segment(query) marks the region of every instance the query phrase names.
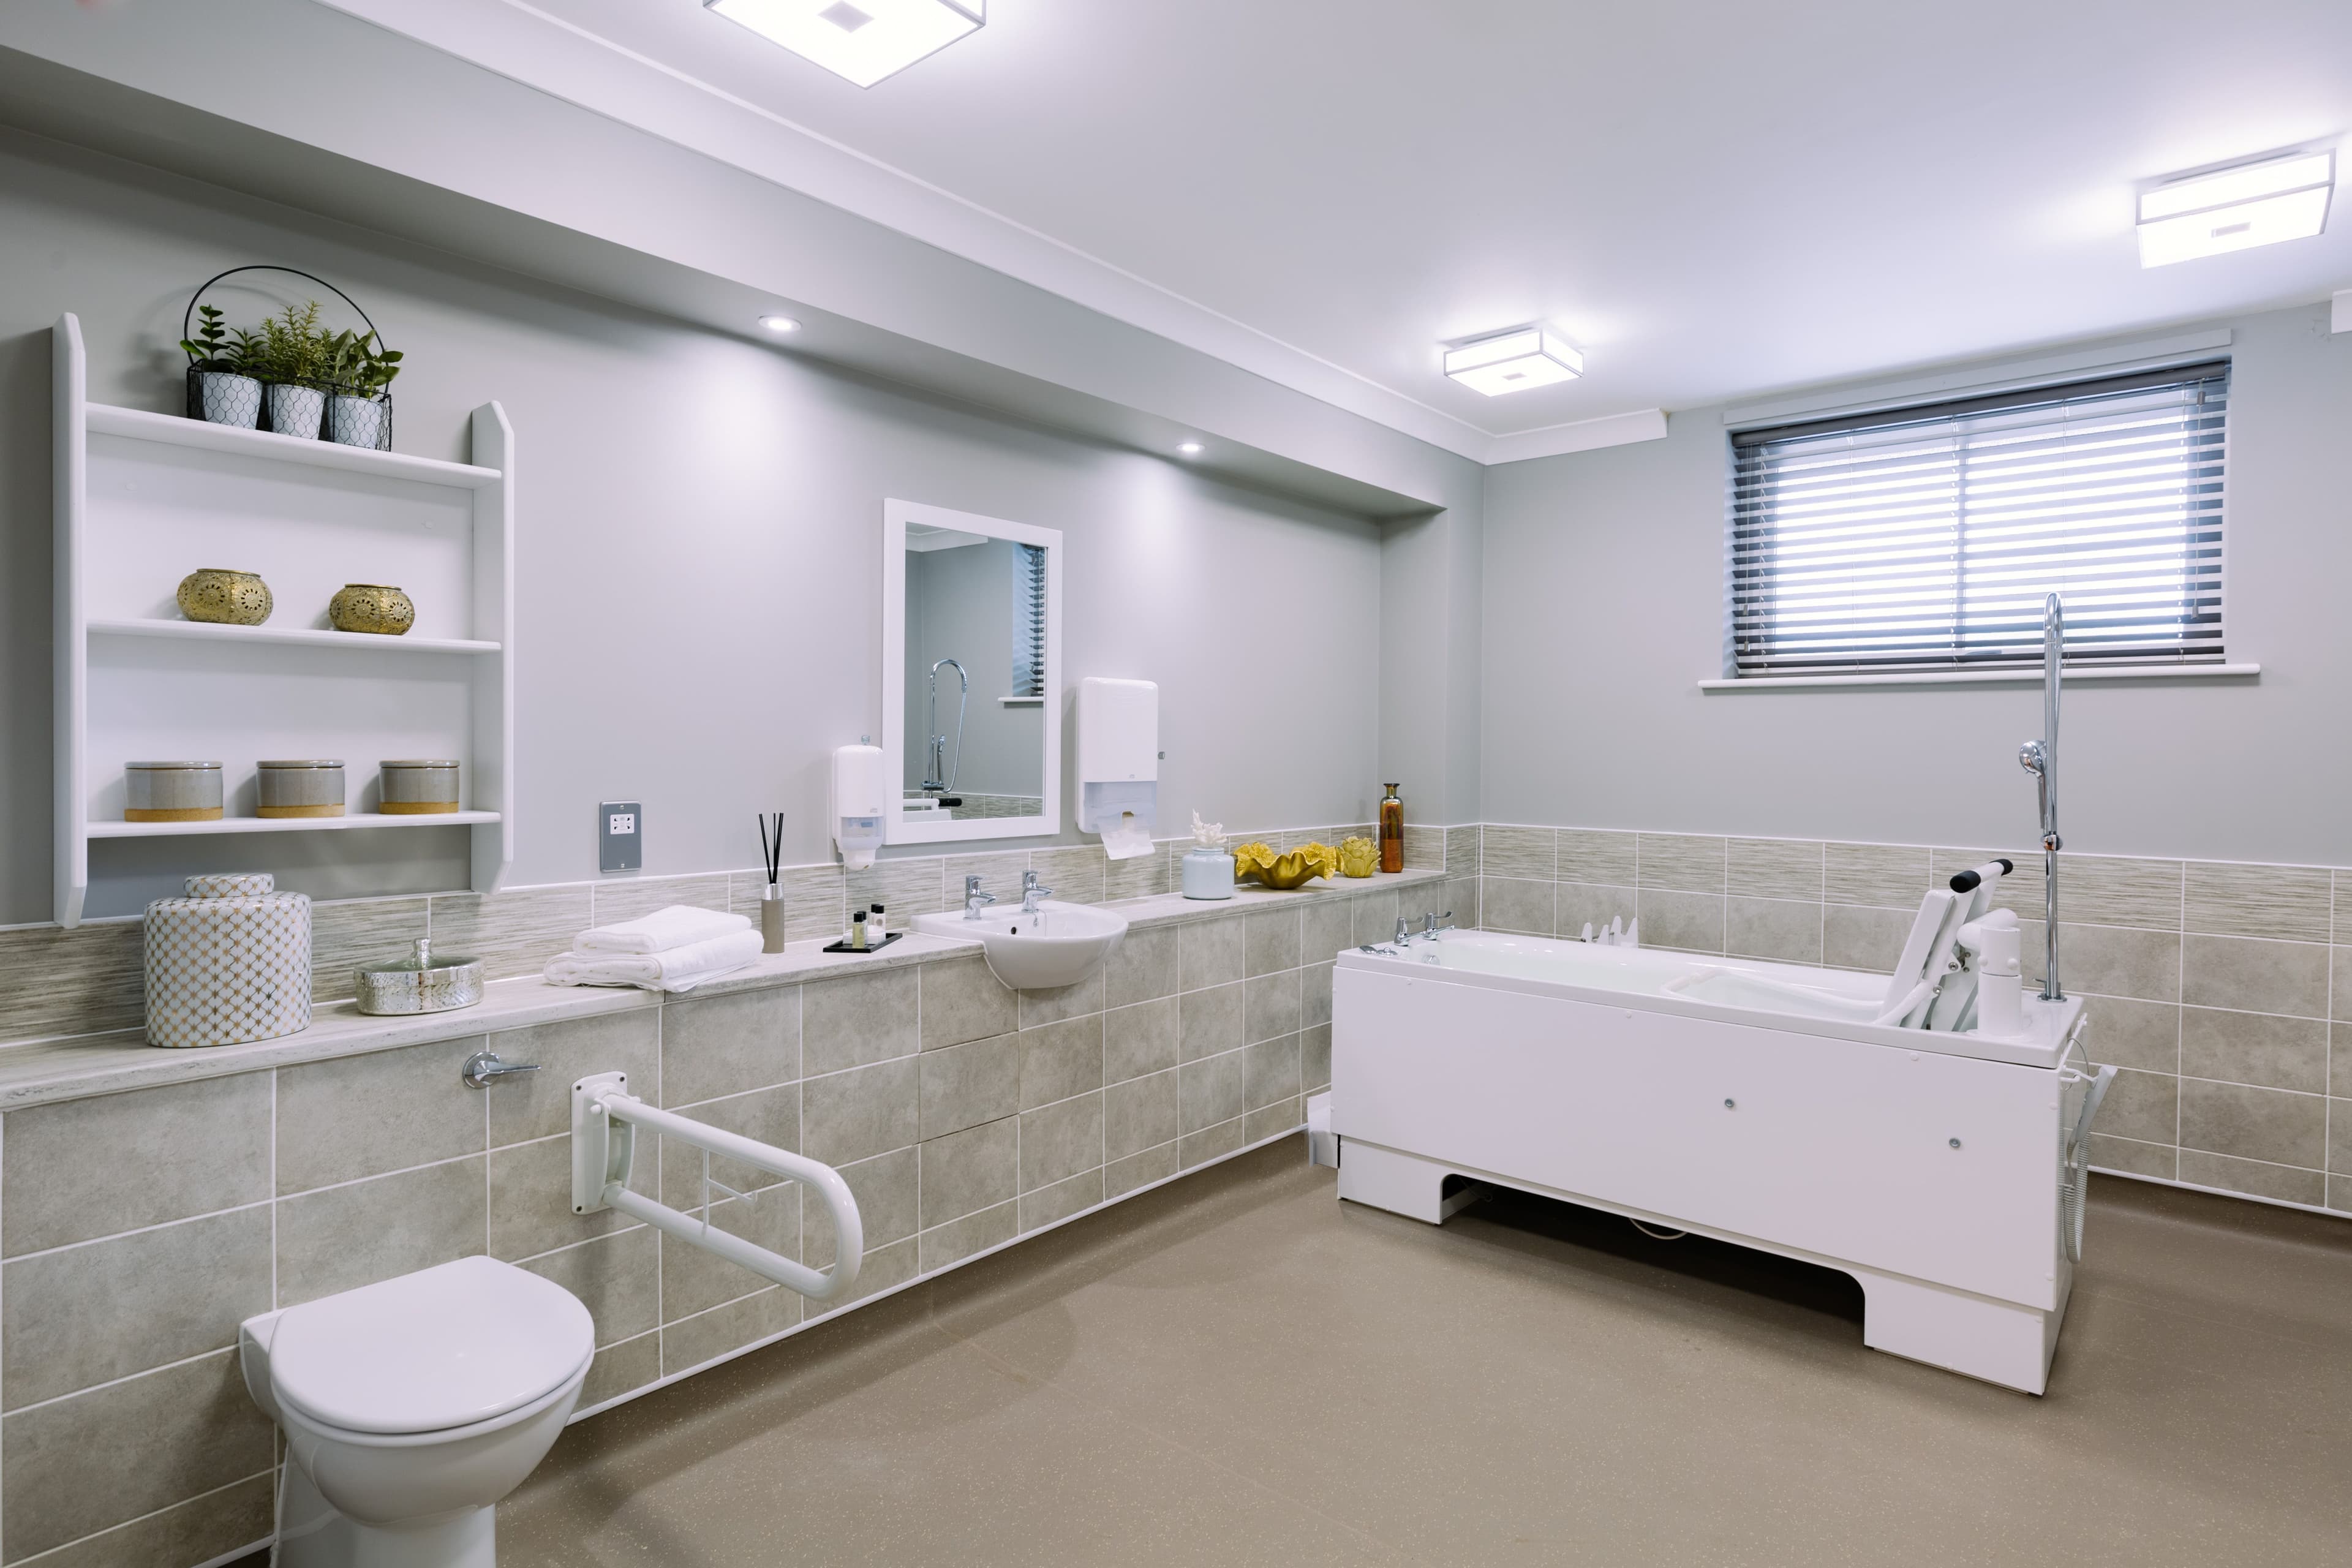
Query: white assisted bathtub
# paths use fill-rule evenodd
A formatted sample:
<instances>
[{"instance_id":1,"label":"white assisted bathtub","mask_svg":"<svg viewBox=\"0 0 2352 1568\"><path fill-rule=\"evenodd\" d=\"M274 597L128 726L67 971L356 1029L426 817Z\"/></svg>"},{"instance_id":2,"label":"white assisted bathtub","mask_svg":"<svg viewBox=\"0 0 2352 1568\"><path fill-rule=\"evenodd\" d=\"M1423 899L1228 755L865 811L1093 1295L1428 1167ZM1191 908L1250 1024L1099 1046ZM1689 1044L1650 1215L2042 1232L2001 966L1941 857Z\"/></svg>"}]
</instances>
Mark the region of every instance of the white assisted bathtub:
<instances>
[{"instance_id":1,"label":"white assisted bathtub","mask_svg":"<svg viewBox=\"0 0 2352 1568\"><path fill-rule=\"evenodd\" d=\"M2026 1000L2027 1035L2002 1040L1877 1025L1888 976L1475 931L1450 931L1439 942L1340 954L1335 977L1330 1130L1339 1136L1339 1196L1440 1224L1472 1194L1459 1176L1532 1192L1843 1269L1864 1288L1866 1345L2035 1394L2042 1393L2072 1283L2063 1188L2067 1132L2084 1089L2063 1061L2083 1024L2082 1002Z\"/></svg>"}]
</instances>

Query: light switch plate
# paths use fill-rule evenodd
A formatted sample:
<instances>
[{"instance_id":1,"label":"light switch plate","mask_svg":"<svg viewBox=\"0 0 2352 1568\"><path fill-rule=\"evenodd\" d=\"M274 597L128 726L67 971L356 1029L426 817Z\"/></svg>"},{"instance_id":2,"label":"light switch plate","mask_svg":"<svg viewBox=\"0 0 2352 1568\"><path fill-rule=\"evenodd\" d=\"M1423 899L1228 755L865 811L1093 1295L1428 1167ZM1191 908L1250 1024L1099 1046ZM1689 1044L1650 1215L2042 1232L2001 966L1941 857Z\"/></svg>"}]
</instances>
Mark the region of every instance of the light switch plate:
<instances>
[{"instance_id":1,"label":"light switch plate","mask_svg":"<svg viewBox=\"0 0 2352 1568\"><path fill-rule=\"evenodd\" d=\"M606 872L640 869L642 866L643 815L641 802L606 802L600 804L598 824L600 870Z\"/></svg>"}]
</instances>

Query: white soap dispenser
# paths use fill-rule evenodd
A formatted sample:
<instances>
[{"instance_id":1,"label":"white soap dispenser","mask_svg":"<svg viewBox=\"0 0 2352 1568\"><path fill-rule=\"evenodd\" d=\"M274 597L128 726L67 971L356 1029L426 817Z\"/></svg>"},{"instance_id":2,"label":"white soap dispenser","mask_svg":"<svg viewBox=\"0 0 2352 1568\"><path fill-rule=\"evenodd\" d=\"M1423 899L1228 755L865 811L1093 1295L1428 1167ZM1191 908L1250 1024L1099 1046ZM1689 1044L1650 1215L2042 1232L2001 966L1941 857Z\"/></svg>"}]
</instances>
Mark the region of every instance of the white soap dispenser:
<instances>
[{"instance_id":1,"label":"white soap dispenser","mask_svg":"<svg viewBox=\"0 0 2352 1568\"><path fill-rule=\"evenodd\" d=\"M1088 677L1079 682L1076 711L1078 793L1076 821L1080 831L1100 834L1110 859L1130 858L1150 853L1156 817L1157 781L1157 685L1152 681Z\"/></svg>"},{"instance_id":2,"label":"white soap dispenser","mask_svg":"<svg viewBox=\"0 0 2352 1568\"><path fill-rule=\"evenodd\" d=\"M868 744L839 746L832 756L828 818L845 869L870 868L884 840L887 809L886 761L881 748Z\"/></svg>"}]
</instances>

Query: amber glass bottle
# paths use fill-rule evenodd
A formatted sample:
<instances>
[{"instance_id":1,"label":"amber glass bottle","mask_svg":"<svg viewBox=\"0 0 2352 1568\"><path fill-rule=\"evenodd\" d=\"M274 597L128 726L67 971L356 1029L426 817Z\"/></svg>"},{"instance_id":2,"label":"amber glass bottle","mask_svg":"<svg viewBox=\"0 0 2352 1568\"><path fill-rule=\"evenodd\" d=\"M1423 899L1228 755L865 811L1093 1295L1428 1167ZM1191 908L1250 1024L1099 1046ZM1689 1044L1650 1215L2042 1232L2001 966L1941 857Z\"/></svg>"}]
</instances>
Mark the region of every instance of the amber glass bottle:
<instances>
[{"instance_id":1,"label":"amber glass bottle","mask_svg":"<svg viewBox=\"0 0 2352 1568\"><path fill-rule=\"evenodd\" d=\"M1391 873L1400 872L1403 868L1404 844L1404 827L1402 805L1396 792L1400 786L1396 782L1384 785L1388 793L1381 803L1379 826L1380 864L1381 871Z\"/></svg>"}]
</instances>

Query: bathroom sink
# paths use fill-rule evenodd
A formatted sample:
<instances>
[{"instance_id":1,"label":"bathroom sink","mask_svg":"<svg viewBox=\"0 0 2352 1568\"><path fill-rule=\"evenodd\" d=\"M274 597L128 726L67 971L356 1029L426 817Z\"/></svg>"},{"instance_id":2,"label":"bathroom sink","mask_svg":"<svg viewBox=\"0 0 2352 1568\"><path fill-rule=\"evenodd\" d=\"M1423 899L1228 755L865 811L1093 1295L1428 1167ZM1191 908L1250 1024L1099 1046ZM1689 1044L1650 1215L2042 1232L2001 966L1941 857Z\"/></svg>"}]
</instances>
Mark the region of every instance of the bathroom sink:
<instances>
[{"instance_id":1,"label":"bathroom sink","mask_svg":"<svg viewBox=\"0 0 2352 1568\"><path fill-rule=\"evenodd\" d=\"M1046 989L1076 984L1093 974L1124 937L1129 924L1122 916L1095 907L1043 900L1036 914L990 908L972 920L955 910L915 916L914 928L929 935L981 942L990 967L1001 982L1016 989Z\"/></svg>"}]
</instances>

